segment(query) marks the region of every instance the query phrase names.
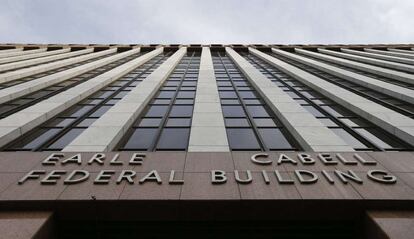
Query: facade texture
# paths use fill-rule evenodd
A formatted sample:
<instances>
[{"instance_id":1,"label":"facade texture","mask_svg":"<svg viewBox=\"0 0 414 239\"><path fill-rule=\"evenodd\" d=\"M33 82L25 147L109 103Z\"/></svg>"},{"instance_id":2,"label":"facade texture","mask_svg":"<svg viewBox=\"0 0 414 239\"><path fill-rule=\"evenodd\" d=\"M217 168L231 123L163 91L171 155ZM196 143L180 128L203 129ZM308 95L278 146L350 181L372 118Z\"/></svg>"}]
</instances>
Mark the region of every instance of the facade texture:
<instances>
[{"instance_id":1,"label":"facade texture","mask_svg":"<svg viewBox=\"0 0 414 239\"><path fill-rule=\"evenodd\" d=\"M286 238L414 238L414 208L414 49L412 45L31 45L2 44L0 50L0 196L0 232L8 238L14 235L42 238L108 238L128 236L164 238L169 235L166 231L150 232L159 230L154 226L157 222L176 236L186 237L193 232L187 228L197 228L201 239L230 235L250 238L280 236ZM124 224L123 232L116 231L118 221ZM224 232L218 229L217 221L222 221ZM244 228L252 228L245 234L238 232ZM85 223L94 223L94 228L85 227ZM142 234L133 230L141 225ZM169 222L176 224L174 231ZM209 234L204 230L217 230Z\"/></svg>"}]
</instances>

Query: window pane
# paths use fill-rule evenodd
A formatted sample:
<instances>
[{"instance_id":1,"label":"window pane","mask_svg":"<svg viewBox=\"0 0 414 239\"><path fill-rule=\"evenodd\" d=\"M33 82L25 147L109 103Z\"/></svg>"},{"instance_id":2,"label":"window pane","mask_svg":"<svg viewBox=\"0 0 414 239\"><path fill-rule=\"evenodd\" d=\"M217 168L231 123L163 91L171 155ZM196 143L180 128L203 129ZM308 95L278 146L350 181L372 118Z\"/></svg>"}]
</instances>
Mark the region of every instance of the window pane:
<instances>
[{"instance_id":1,"label":"window pane","mask_svg":"<svg viewBox=\"0 0 414 239\"><path fill-rule=\"evenodd\" d=\"M270 117L270 116L267 112L263 106L248 106L246 107L248 111L252 117Z\"/></svg>"},{"instance_id":2,"label":"window pane","mask_svg":"<svg viewBox=\"0 0 414 239\"><path fill-rule=\"evenodd\" d=\"M226 98L233 99L237 99L237 96L235 92L233 91L219 91L219 94L220 98Z\"/></svg>"},{"instance_id":3,"label":"window pane","mask_svg":"<svg viewBox=\"0 0 414 239\"><path fill-rule=\"evenodd\" d=\"M252 129L241 129L230 128L226 129L230 147L235 150L260 150L260 146Z\"/></svg>"},{"instance_id":4,"label":"window pane","mask_svg":"<svg viewBox=\"0 0 414 239\"><path fill-rule=\"evenodd\" d=\"M17 147L25 149L34 149L40 146L46 142L48 140L57 134L62 129L42 129L35 135L32 136L34 137L31 137L23 139L21 143L19 143Z\"/></svg>"},{"instance_id":5,"label":"window pane","mask_svg":"<svg viewBox=\"0 0 414 239\"><path fill-rule=\"evenodd\" d=\"M146 115L146 117L162 117L166 114L168 107L169 106L162 106L154 105L150 107Z\"/></svg>"},{"instance_id":6,"label":"window pane","mask_svg":"<svg viewBox=\"0 0 414 239\"><path fill-rule=\"evenodd\" d=\"M75 139L78 135L82 133L85 129L75 128L68 131L68 132L59 139L47 148L49 149L62 149Z\"/></svg>"},{"instance_id":7,"label":"window pane","mask_svg":"<svg viewBox=\"0 0 414 239\"><path fill-rule=\"evenodd\" d=\"M284 136L279 129L273 128L265 128L263 129L258 129L259 132L265 144L268 148L272 150L281 149L289 149L293 147L290 144Z\"/></svg>"},{"instance_id":8,"label":"window pane","mask_svg":"<svg viewBox=\"0 0 414 239\"><path fill-rule=\"evenodd\" d=\"M368 129L361 128L357 128L354 130L360 133L360 134L364 136L370 140L378 146L385 149L395 148L402 147L399 143L389 138L385 135L381 134L378 130L367 128ZM381 136L381 138L380 138L376 136Z\"/></svg>"},{"instance_id":9,"label":"window pane","mask_svg":"<svg viewBox=\"0 0 414 239\"><path fill-rule=\"evenodd\" d=\"M245 115L244 111L243 110L242 106L222 106L223 114L226 117L244 117Z\"/></svg>"},{"instance_id":10,"label":"window pane","mask_svg":"<svg viewBox=\"0 0 414 239\"><path fill-rule=\"evenodd\" d=\"M93 113L88 117L99 117L101 116L111 108L113 106L102 106Z\"/></svg>"},{"instance_id":11,"label":"window pane","mask_svg":"<svg viewBox=\"0 0 414 239\"><path fill-rule=\"evenodd\" d=\"M325 115L323 114L318 110L312 106L302 106L313 115L316 117L324 117Z\"/></svg>"},{"instance_id":12,"label":"window pane","mask_svg":"<svg viewBox=\"0 0 414 239\"><path fill-rule=\"evenodd\" d=\"M164 128L161 134L157 147L157 149L162 150L184 150L187 148L190 129L186 128Z\"/></svg>"},{"instance_id":13,"label":"window pane","mask_svg":"<svg viewBox=\"0 0 414 239\"><path fill-rule=\"evenodd\" d=\"M275 127L277 126L272 118L256 118L255 117L254 122L258 127Z\"/></svg>"},{"instance_id":14,"label":"window pane","mask_svg":"<svg viewBox=\"0 0 414 239\"><path fill-rule=\"evenodd\" d=\"M158 127L160 124L162 120L161 118L143 118L140 123L139 126L142 127Z\"/></svg>"},{"instance_id":15,"label":"window pane","mask_svg":"<svg viewBox=\"0 0 414 239\"><path fill-rule=\"evenodd\" d=\"M140 128L135 130L124 147L124 149L128 149L145 150L149 148L154 140L155 140L155 135L157 131L157 129L147 128Z\"/></svg>"},{"instance_id":16,"label":"window pane","mask_svg":"<svg viewBox=\"0 0 414 239\"><path fill-rule=\"evenodd\" d=\"M170 116L173 117L191 117L192 115L193 110L193 106L183 105L176 105L171 108Z\"/></svg>"},{"instance_id":17,"label":"window pane","mask_svg":"<svg viewBox=\"0 0 414 239\"><path fill-rule=\"evenodd\" d=\"M166 125L168 127L189 127L191 124L191 119L189 118L169 118Z\"/></svg>"},{"instance_id":18,"label":"window pane","mask_svg":"<svg viewBox=\"0 0 414 239\"><path fill-rule=\"evenodd\" d=\"M227 127L249 127L249 123L247 119L243 118L228 118L224 120Z\"/></svg>"}]
</instances>

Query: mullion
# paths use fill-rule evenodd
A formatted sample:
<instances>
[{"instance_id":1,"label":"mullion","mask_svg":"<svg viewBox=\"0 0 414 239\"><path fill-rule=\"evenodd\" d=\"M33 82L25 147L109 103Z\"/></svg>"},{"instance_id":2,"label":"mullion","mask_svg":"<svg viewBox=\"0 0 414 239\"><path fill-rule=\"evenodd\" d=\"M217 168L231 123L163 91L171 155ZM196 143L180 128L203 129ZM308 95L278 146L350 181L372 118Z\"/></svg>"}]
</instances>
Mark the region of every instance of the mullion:
<instances>
[{"instance_id":1,"label":"mullion","mask_svg":"<svg viewBox=\"0 0 414 239\"><path fill-rule=\"evenodd\" d=\"M258 133L258 129L253 119L253 118L248 111L245 103L243 99L241 98L238 87L235 86L232 76L230 75L228 70L226 66L223 61L222 57L220 53L218 53L218 56L225 72L226 72L227 76L231 83L233 88L235 91L239 101L240 102L247 117L252 127L254 133L260 145L261 149L265 151L269 151L269 150L259 132ZM229 59L228 57L225 58ZM235 66L234 69L236 69Z\"/></svg>"},{"instance_id":2,"label":"mullion","mask_svg":"<svg viewBox=\"0 0 414 239\"><path fill-rule=\"evenodd\" d=\"M169 102L167 111L166 112L162 118L160 123L155 134L155 137L152 143L149 148L150 151L155 151L156 148L160 138L162 132L165 127L168 118L172 108L176 100L178 94L180 90L185 77L195 53L196 52L193 52L189 59L184 72L181 77L179 83L176 88L174 96L170 98L170 102Z\"/></svg>"},{"instance_id":3,"label":"mullion","mask_svg":"<svg viewBox=\"0 0 414 239\"><path fill-rule=\"evenodd\" d=\"M385 150L379 147L370 140L363 136L355 132L352 128L345 124L336 117L331 114L319 105L315 103L310 99L304 96L301 92L290 85L284 80L279 80L279 82L280 82L291 91L295 93L300 96L300 98L304 100L309 104L318 110L326 115L337 124L340 128L344 129L358 140L359 140L364 144L368 146L377 150L383 151ZM276 76L266 68L261 65L254 59L249 55L246 56L251 62L263 69L269 74L271 75L277 80L280 78ZM288 80L292 80L296 81L295 79L291 78Z\"/></svg>"},{"instance_id":4,"label":"mullion","mask_svg":"<svg viewBox=\"0 0 414 239\"><path fill-rule=\"evenodd\" d=\"M77 127L78 124L83 121L95 112L104 106L108 101L112 100L114 96L133 83L137 81L138 78L146 72L153 68L153 66L157 64L168 56L163 56L155 62L151 64L145 69L133 78L128 78L128 82L114 91L109 95L102 100L97 104L96 104L89 110L81 116L67 126L62 129L58 134L51 138L43 144L38 147L35 151L42 150L47 150L46 148L54 143L59 139L65 135L71 130L75 128L86 128L84 127ZM113 86L109 85L99 91L104 91L108 88ZM89 100L93 96L92 94L90 98L89 96L85 101ZM75 106L81 105L85 104L80 103ZM124 79L123 77L116 81Z\"/></svg>"},{"instance_id":5,"label":"mullion","mask_svg":"<svg viewBox=\"0 0 414 239\"><path fill-rule=\"evenodd\" d=\"M4 89L20 84L40 78L45 76L50 75L66 70L85 64L111 56L117 54L115 53L103 56L101 56L96 58L83 61L72 64L55 69L40 73L20 79L13 80L8 82L0 83L0 89ZM13 71L16 70L15 68Z\"/></svg>"},{"instance_id":6,"label":"mullion","mask_svg":"<svg viewBox=\"0 0 414 239\"><path fill-rule=\"evenodd\" d=\"M345 81L345 82L340 83L343 80L328 73L323 72L317 69L312 67L312 72L308 67L301 63L288 59L285 57L281 57L279 58L301 69L317 76L329 82L339 86L357 94L369 99L395 111L412 118L414 116L414 112L411 112L396 105L386 102L383 100L370 95L361 90L359 90L355 87L358 87L364 89L367 91L375 91L365 87L361 85L358 85L354 83ZM396 98L386 95L380 92L374 92L386 98L396 100L400 103L405 103ZM349 83L351 85L345 85Z\"/></svg>"},{"instance_id":7,"label":"mullion","mask_svg":"<svg viewBox=\"0 0 414 239\"><path fill-rule=\"evenodd\" d=\"M87 72L83 74L64 81L48 87L18 98L0 105L0 106L13 104L13 102L23 99L26 99L32 95L44 91L50 91L50 93L44 96L37 98L35 98L31 101L24 104L18 105L14 108L13 108L6 112L1 113L0 119L8 116L12 114L28 107L55 95L75 86L93 78L118 66L126 62L131 60L135 57L139 56L139 54L135 54L125 58L124 58L110 64L106 65L94 70ZM60 88L60 89L52 91L48 89L69 81L73 81L73 83L67 85ZM81 78L83 77L85 78L78 80L71 80L74 78ZM89 73L94 72L93 75ZM86 77L83 75L90 75Z\"/></svg>"}]
</instances>

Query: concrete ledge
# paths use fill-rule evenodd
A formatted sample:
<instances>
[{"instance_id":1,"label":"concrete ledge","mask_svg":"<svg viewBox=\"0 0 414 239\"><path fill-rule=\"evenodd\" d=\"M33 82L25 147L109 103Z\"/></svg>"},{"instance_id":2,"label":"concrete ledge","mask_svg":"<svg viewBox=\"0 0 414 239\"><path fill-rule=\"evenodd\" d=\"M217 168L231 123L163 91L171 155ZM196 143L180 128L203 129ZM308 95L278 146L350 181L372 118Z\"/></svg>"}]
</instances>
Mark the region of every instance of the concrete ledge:
<instances>
[{"instance_id":1,"label":"concrete ledge","mask_svg":"<svg viewBox=\"0 0 414 239\"><path fill-rule=\"evenodd\" d=\"M414 211L367 211L367 228L366 233L369 238L376 239L412 239L414 234Z\"/></svg>"},{"instance_id":2,"label":"concrete ledge","mask_svg":"<svg viewBox=\"0 0 414 239\"><path fill-rule=\"evenodd\" d=\"M54 238L54 233L53 229L52 220L53 212L26 212L0 212L0 238L9 238L24 239L28 238L39 239L43 239Z\"/></svg>"}]
</instances>

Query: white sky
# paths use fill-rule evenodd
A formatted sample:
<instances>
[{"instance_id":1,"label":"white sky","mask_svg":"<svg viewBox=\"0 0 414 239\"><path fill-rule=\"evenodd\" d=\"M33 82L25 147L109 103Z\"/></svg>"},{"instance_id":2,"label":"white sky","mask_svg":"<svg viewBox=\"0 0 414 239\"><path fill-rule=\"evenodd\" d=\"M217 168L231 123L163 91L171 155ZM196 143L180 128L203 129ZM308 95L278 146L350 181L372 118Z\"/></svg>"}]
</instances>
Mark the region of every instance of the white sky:
<instances>
[{"instance_id":1,"label":"white sky","mask_svg":"<svg viewBox=\"0 0 414 239\"><path fill-rule=\"evenodd\" d=\"M145 0L0 0L0 43L141 43L145 44L166 43L271 43L275 44L346 43L414 43L414 0L264 0Z\"/></svg>"}]
</instances>

